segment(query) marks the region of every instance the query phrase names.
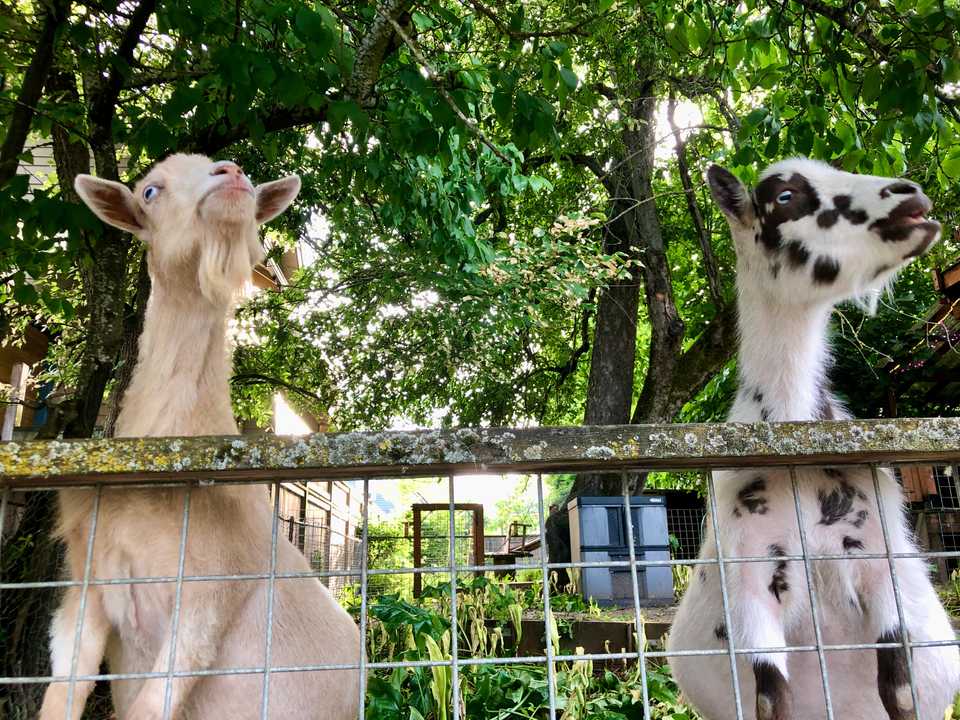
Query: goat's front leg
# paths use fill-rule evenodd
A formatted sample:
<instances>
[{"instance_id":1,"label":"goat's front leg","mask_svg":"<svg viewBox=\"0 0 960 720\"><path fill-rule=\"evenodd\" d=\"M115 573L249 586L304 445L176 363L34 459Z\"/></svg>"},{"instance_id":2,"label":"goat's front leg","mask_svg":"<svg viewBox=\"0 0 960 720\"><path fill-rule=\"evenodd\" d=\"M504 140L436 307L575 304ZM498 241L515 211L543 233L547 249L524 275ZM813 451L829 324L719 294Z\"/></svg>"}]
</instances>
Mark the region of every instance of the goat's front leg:
<instances>
[{"instance_id":1,"label":"goat's front leg","mask_svg":"<svg viewBox=\"0 0 960 720\"><path fill-rule=\"evenodd\" d=\"M802 596L803 582L797 571L783 558L795 547L791 539L797 536L797 526L789 484L777 476L745 475L736 479L718 500L720 516L720 541L725 557L770 557L769 563L760 561L730 564L726 571L732 623L731 636L735 647L770 649L770 652L757 652L750 657L756 683L756 720L792 720L792 698L788 682L787 654L775 650L787 646L785 627L786 609Z\"/></svg>"},{"instance_id":2,"label":"goat's front leg","mask_svg":"<svg viewBox=\"0 0 960 720\"><path fill-rule=\"evenodd\" d=\"M783 605L787 600L787 593L794 592L788 573L786 561L776 560L770 563L744 563L732 573L731 603L734 614L734 644L738 647L781 649L787 645L783 621ZM751 657L756 687L756 720L792 720L792 698L789 686L786 657L784 653L765 652L755 654ZM771 554L781 555L785 552L776 545ZM747 549L743 556L761 554Z\"/></svg>"},{"instance_id":3,"label":"goat's front leg","mask_svg":"<svg viewBox=\"0 0 960 720\"><path fill-rule=\"evenodd\" d=\"M888 562L884 560L864 560L862 567L863 575L867 580L867 591L863 593L869 635L878 643L900 643L904 640ZM882 704L890 720L912 720L916 719L907 655L903 647L877 649L877 687ZM912 569L907 562L895 561L899 582L909 581ZM885 552L878 542L877 546L874 552Z\"/></svg>"},{"instance_id":4,"label":"goat's front leg","mask_svg":"<svg viewBox=\"0 0 960 720\"><path fill-rule=\"evenodd\" d=\"M82 587L72 586L67 589L63 601L54 616L50 632L52 671L54 677L71 675L74 646L77 641L77 625L80 620L80 610ZM102 661L110 626L103 609L101 593L97 587L88 587L87 592L76 674L80 675L92 675L98 672ZM38 720L80 720L86 701L94 685L94 681L81 681L74 684L73 703L68 717L69 681L51 682L46 690Z\"/></svg>"},{"instance_id":5,"label":"goat's front leg","mask_svg":"<svg viewBox=\"0 0 960 720\"><path fill-rule=\"evenodd\" d=\"M184 584L182 589L181 610L177 623L174 668L178 671L208 670L212 667L218 656L227 629L234 619L244 585L205 581ZM170 679L170 698L168 714L163 715L168 679L164 677L146 679L137 695L125 720L161 720L165 717L176 720L185 702L201 677L196 675ZM167 673L170 667L170 654L174 629L174 620L172 616L164 640L150 671L154 673Z\"/></svg>"}]
</instances>

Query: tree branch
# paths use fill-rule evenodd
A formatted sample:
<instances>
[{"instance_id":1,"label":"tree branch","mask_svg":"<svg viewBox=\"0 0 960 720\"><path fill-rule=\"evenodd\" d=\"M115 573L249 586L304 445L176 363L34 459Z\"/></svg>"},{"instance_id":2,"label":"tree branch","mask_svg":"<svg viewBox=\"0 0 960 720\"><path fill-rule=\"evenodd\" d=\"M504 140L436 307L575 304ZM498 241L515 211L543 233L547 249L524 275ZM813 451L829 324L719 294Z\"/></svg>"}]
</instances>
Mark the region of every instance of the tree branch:
<instances>
[{"instance_id":1,"label":"tree branch","mask_svg":"<svg viewBox=\"0 0 960 720\"><path fill-rule=\"evenodd\" d=\"M611 11L587 18L580 22L567 27L553 30L531 31L518 31L510 29L509 25L505 22L491 9L477 0L468 0L469 4L479 13L487 18L504 34L513 39L525 39L559 37L570 35L585 35L583 28L590 23L607 15Z\"/></svg>"},{"instance_id":2,"label":"tree branch","mask_svg":"<svg viewBox=\"0 0 960 720\"><path fill-rule=\"evenodd\" d=\"M732 357L737 346L737 314L735 304L731 302L722 305L708 327L700 335L682 354L677 364L674 383L677 393L683 396L677 400L674 416L681 410L684 404L695 397L710 380Z\"/></svg>"},{"instance_id":3,"label":"tree branch","mask_svg":"<svg viewBox=\"0 0 960 720\"><path fill-rule=\"evenodd\" d=\"M178 143L178 152L195 152L209 155L213 155L227 147L250 136L251 128L249 122L232 126L225 117L207 126L201 128L182 138ZM274 132L322 122L327 118L327 105L319 108L304 107L288 108L282 107L274 109L259 118L266 132Z\"/></svg>"},{"instance_id":4,"label":"tree branch","mask_svg":"<svg viewBox=\"0 0 960 720\"><path fill-rule=\"evenodd\" d=\"M21 154L29 132L36 106L39 101L53 62L57 31L67 18L71 4L70 0L54 0L48 4L32 59L24 75L20 90L0 152L0 187L4 186L16 173Z\"/></svg>"},{"instance_id":5,"label":"tree branch","mask_svg":"<svg viewBox=\"0 0 960 720\"><path fill-rule=\"evenodd\" d=\"M584 308L579 325L580 344L572 350L571 354L565 363L547 368L558 375L555 386L558 390L567 378L576 370L581 357L588 352L591 346L590 329L590 322L593 313L589 306L584 302ZM591 291L589 302L593 302L596 291Z\"/></svg>"},{"instance_id":6,"label":"tree branch","mask_svg":"<svg viewBox=\"0 0 960 720\"><path fill-rule=\"evenodd\" d=\"M890 61L894 54L894 49L882 42L873 32L866 20L859 21L845 8L831 6L819 0L797 0L798 4L809 11L820 15L830 20L856 38L860 40L882 60ZM937 88L934 93L938 100L954 112L958 104L958 99L951 97ZM935 79L935 72L928 70L928 74Z\"/></svg>"},{"instance_id":7,"label":"tree branch","mask_svg":"<svg viewBox=\"0 0 960 720\"><path fill-rule=\"evenodd\" d=\"M374 102L373 91L379 79L380 68L387 53L397 20L412 4L412 0L386 0L378 6L370 29L361 40L357 49L355 62L349 87L351 96L363 107L372 106Z\"/></svg>"},{"instance_id":8,"label":"tree branch","mask_svg":"<svg viewBox=\"0 0 960 720\"><path fill-rule=\"evenodd\" d=\"M696 199L695 191L691 181L686 155L686 144L675 122L676 98L672 93L668 101L667 118L671 129L675 137L675 152L677 159L679 173L689 213L698 237L703 254L704 262L710 293L715 305L719 305L721 300L721 293L716 259L713 253L711 241Z\"/></svg>"},{"instance_id":9,"label":"tree branch","mask_svg":"<svg viewBox=\"0 0 960 720\"><path fill-rule=\"evenodd\" d=\"M513 162L491 141L487 137L472 119L466 116L446 89L438 81L438 75L420 51L416 44L393 17L386 15L387 19L397 33L413 54L416 59L426 71L431 80L433 80L435 89L441 96L457 116L476 137L498 157L510 166Z\"/></svg>"},{"instance_id":10,"label":"tree branch","mask_svg":"<svg viewBox=\"0 0 960 720\"><path fill-rule=\"evenodd\" d=\"M134 90L191 79L198 79L206 76L210 74L211 70L186 70L188 71L165 73L160 73L151 77L143 76L131 76L123 85L123 90Z\"/></svg>"},{"instance_id":11,"label":"tree branch","mask_svg":"<svg viewBox=\"0 0 960 720\"><path fill-rule=\"evenodd\" d=\"M727 123L729 131L735 142L740 130L740 123L739 119L730 107L722 93L718 92L713 95L719 111L724 117Z\"/></svg>"},{"instance_id":12,"label":"tree branch","mask_svg":"<svg viewBox=\"0 0 960 720\"><path fill-rule=\"evenodd\" d=\"M110 124L115 110L116 102L123 87L124 81L133 62L133 55L148 21L155 9L156 0L142 0L133 12L116 53L111 62L111 67L106 79L93 100L90 113L90 119L93 124Z\"/></svg>"},{"instance_id":13,"label":"tree branch","mask_svg":"<svg viewBox=\"0 0 960 720\"><path fill-rule=\"evenodd\" d=\"M241 385L269 385L282 388L288 390L317 403L323 403L324 401L314 393L304 388L273 377L258 373L242 373L234 375L231 379L231 383Z\"/></svg>"},{"instance_id":14,"label":"tree branch","mask_svg":"<svg viewBox=\"0 0 960 720\"><path fill-rule=\"evenodd\" d=\"M105 80L98 82L93 90L88 116L93 154L98 174L102 177L115 181L119 180L113 140L112 126L118 98L133 61L133 55L148 21L155 9L156 0L142 0L132 13L116 53L110 61L110 69Z\"/></svg>"}]
</instances>

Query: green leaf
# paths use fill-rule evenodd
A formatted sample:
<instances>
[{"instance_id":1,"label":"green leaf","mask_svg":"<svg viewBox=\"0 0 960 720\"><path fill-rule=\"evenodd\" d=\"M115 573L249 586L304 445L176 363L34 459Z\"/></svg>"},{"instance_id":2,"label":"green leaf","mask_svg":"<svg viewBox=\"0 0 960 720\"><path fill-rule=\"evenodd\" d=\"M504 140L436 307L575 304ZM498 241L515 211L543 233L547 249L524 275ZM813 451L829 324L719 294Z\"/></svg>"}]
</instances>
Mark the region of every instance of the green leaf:
<instances>
[{"instance_id":1,"label":"green leaf","mask_svg":"<svg viewBox=\"0 0 960 720\"><path fill-rule=\"evenodd\" d=\"M533 175L527 178L530 188L537 192L543 190L552 191L553 186L547 179L540 176Z\"/></svg>"},{"instance_id":2,"label":"green leaf","mask_svg":"<svg viewBox=\"0 0 960 720\"><path fill-rule=\"evenodd\" d=\"M348 118L355 126L366 126L368 120L366 115L357 103L351 100L337 101L330 101L327 120L333 133L337 135L343 128Z\"/></svg>"},{"instance_id":3,"label":"green leaf","mask_svg":"<svg viewBox=\"0 0 960 720\"><path fill-rule=\"evenodd\" d=\"M301 74L290 72L282 74L273 89L281 103L288 106L296 106L301 104L309 92L306 84Z\"/></svg>"},{"instance_id":4,"label":"green leaf","mask_svg":"<svg viewBox=\"0 0 960 720\"><path fill-rule=\"evenodd\" d=\"M779 133L774 133L769 139L764 149L764 155L768 158L774 158L779 154L780 140Z\"/></svg>"},{"instance_id":5,"label":"green leaf","mask_svg":"<svg viewBox=\"0 0 960 720\"><path fill-rule=\"evenodd\" d=\"M304 44L312 56L317 59L321 59L326 56L333 44L334 36L321 14L307 8L301 8L295 16L294 33Z\"/></svg>"},{"instance_id":6,"label":"green leaf","mask_svg":"<svg viewBox=\"0 0 960 720\"><path fill-rule=\"evenodd\" d=\"M878 66L875 65L863 75L863 88L860 92L865 102L871 103L880 96L880 85L883 79L883 74Z\"/></svg>"},{"instance_id":7,"label":"green leaf","mask_svg":"<svg viewBox=\"0 0 960 720\"><path fill-rule=\"evenodd\" d=\"M182 86L177 87L172 94L164 107L163 112L165 122L172 123L179 121L201 101L203 93L199 87Z\"/></svg>"},{"instance_id":8,"label":"green leaf","mask_svg":"<svg viewBox=\"0 0 960 720\"><path fill-rule=\"evenodd\" d=\"M564 55L567 51L569 47L566 43L555 40L548 43L548 44L543 51L546 56L552 59L558 58Z\"/></svg>"},{"instance_id":9,"label":"green leaf","mask_svg":"<svg viewBox=\"0 0 960 720\"><path fill-rule=\"evenodd\" d=\"M499 88L493 92L492 104L498 120L502 123L507 123L511 115L513 104L512 93Z\"/></svg>"},{"instance_id":10,"label":"green leaf","mask_svg":"<svg viewBox=\"0 0 960 720\"><path fill-rule=\"evenodd\" d=\"M945 82L952 83L960 81L960 57L945 57L942 59L943 69L943 77Z\"/></svg>"},{"instance_id":11,"label":"green leaf","mask_svg":"<svg viewBox=\"0 0 960 720\"><path fill-rule=\"evenodd\" d=\"M960 179L960 147L955 147L950 152L948 156L941 161L941 163L944 173L954 180Z\"/></svg>"},{"instance_id":12,"label":"green leaf","mask_svg":"<svg viewBox=\"0 0 960 720\"><path fill-rule=\"evenodd\" d=\"M541 76L544 89L548 92L555 92L559 79L559 75L557 71L557 67L554 61L543 58L541 60Z\"/></svg>"},{"instance_id":13,"label":"green leaf","mask_svg":"<svg viewBox=\"0 0 960 720\"><path fill-rule=\"evenodd\" d=\"M575 89L578 85L579 80L576 74L570 68L562 67L559 70L560 76L566 86L571 90Z\"/></svg>"},{"instance_id":14,"label":"green leaf","mask_svg":"<svg viewBox=\"0 0 960 720\"><path fill-rule=\"evenodd\" d=\"M411 17L419 30L427 30L433 28L435 24L433 20L429 17L420 12L414 11L411 16Z\"/></svg>"},{"instance_id":15,"label":"green leaf","mask_svg":"<svg viewBox=\"0 0 960 720\"><path fill-rule=\"evenodd\" d=\"M166 124L154 119L150 119L145 122L138 134L140 141L150 157L157 158L161 157L169 153L174 145L174 139L172 134Z\"/></svg>"},{"instance_id":16,"label":"green leaf","mask_svg":"<svg viewBox=\"0 0 960 720\"><path fill-rule=\"evenodd\" d=\"M23 282L16 285L13 292L14 298L19 304L28 306L33 305L38 301L39 295L35 288L30 284Z\"/></svg>"},{"instance_id":17,"label":"green leaf","mask_svg":"<svg viewBox=\"0 0 960 720\"><path fill-rule=\"evenodd\" d=\"M728 65L731 70L736 69L746 56L747 48L746 40L740 40L729 44L727 54Z\"/></svg>"}]
</instances>

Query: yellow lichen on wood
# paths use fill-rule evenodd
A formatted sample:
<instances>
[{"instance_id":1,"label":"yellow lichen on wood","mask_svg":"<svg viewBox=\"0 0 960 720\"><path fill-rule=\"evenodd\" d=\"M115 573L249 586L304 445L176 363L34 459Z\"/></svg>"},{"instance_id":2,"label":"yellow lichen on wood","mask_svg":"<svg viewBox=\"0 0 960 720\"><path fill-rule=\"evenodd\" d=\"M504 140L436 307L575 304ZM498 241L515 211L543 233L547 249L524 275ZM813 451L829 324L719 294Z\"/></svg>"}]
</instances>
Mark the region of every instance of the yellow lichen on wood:
<instances>
[{"instance_id":1,"label":"yellow lichen on wood","mask_svg":"<svg viewBox=\"0 0 960 720\"><path fill-rule=\"evenodd\" d=\"M761 465L794 464L836 464L893 461L957 461L960 457L960 419L846 420L821 423L656 425L511 429L493 428L468 428L446 431L428 431L319 434L300 437L256 436L72 440L0 444L0 482L12 486L74 484L95 480L136 481L166 478L220 480L316 479L337 477L422 476L467 472L602 470L735 467L739 464Z\"/></svg>"}]
</instances>

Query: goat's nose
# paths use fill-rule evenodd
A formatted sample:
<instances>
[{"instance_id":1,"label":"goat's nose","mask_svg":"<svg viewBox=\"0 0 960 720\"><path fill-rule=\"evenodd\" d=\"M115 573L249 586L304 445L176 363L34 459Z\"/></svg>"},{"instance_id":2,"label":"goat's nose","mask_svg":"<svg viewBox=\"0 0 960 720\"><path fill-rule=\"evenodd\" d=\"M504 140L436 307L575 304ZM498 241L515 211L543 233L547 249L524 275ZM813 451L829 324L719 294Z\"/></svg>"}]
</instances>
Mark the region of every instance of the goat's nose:
<instances>
[{"instance_id":1,"label":"goat's nose","mask_svg":"<svg viewBox=\"0 0 960 720\"><path fill-rule=\"evenodd\" d=\"M892 195L910 195L917 194L920 190L919 186L911 182L902 180L899 180L886 186L881 190L880 194L883 199Z\"/></svg>"},{"instance_id":2,"label":"goat's nose","mask_svg":"<svg viewBox=\"0 0 960 720\"><path fill-rule=\"evenodd\" d=\"M229 175L239 177L244 175L243 171L237 164L230 162L225 162L218 165L211 171L211 175Z\"/></svg>"}]
</instances>

